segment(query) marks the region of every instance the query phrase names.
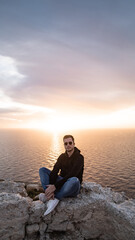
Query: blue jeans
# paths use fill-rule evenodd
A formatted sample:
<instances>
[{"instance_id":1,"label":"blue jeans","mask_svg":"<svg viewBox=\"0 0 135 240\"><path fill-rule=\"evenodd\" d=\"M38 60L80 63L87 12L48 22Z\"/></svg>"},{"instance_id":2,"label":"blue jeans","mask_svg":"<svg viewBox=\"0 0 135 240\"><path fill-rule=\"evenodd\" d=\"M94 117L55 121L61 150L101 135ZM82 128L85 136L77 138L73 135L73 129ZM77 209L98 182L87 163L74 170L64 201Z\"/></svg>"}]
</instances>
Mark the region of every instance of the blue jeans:
<instances>
[{"instance_id":1,"label":"blue jeans","mask_svg":"<svg viewBox=\"0 0 135 240\"><path fill-rule=\"evenodd\" d=\"M67 180L59 190L55 190L54 194L55 198L59 199L60 200L65 197L76 197L78 194L80 190L80 182L78 178L76 177L72 177L68 179ZM39 169L39 173L42 186L45 191L48 188L45 186L50 184L50 175L51 171L48 169L44 167L43 167ZM62 179L64 177L58 176L56 182Z\"/></svg>"}]
</instances>

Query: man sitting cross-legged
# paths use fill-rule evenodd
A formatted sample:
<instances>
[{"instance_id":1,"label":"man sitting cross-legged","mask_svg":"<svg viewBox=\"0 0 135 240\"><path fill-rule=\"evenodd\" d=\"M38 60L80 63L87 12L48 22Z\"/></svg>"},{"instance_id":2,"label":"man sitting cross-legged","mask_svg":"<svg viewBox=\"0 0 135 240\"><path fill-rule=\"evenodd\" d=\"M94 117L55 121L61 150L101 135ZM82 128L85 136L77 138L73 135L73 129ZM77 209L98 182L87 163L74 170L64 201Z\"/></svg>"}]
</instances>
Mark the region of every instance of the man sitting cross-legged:
<instances>
[{"instance_id":1,"label":"man sitting cross-legged","mask_svg":"<svg viewBox=\"0 0 135 240\"><path fill-rule=\"evenodd\" d=\"M39 195L39 199L43 202L48 201L47 205L47 209L44 214L45 215L50 214L48 213L52 212L59 202L59 201L65 197L76 197L78 194L80 190L80 186L82 182L83 171L84 167L84 157L80 154L80 150L79 149L75 147L74 139L72 135L65 135L63 138L64 145L65 149L65 153L61 154L58 159L54 166L52 171L44 167L40 168L39 171L40 178L42 186L45 192Z\"/></svg>"}]
</instances>

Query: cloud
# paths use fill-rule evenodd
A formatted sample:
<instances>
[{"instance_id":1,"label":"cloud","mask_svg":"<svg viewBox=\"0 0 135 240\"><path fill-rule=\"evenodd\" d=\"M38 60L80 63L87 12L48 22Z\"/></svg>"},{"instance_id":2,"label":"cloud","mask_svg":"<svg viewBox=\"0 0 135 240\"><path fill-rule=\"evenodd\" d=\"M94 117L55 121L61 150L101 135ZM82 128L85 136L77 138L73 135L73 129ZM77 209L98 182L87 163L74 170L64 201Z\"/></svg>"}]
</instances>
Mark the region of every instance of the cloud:
<instances>
[{"instance_id":1,"label":"cloud","mask_svg":"<svg viewBox=\"0 0 135 240\"><path fill-rule=\"evenodd\" d=\"M0 74L1 78L0 83L1 90L6 97L2 96L3 104L6 108L1 108L1 113L5 111L17 113L32 114L32 108L25 109L27 105L37 107L42 107L41 111L38 109L41 115L43 109L61 109L74 112L79 111L96 112L117 110L121 108L126 108L135 104L134 95L135 88L134 79L135 30L134 26L135 20L134 9L135 11L135 5L133 1L118 1L120 2L112 1L56 1L45 1L37 2L27 1L19 2L14 0L12 4L8 1L2 2L0 10L1 22L0 20L1 36L0 44L1 50L0 62L1 60ZM14 105L4 105L5 102L12 101ZM5 99L9 96L9 101ZM24 104L24 107L19 104Z\"/></svg>"},{"instance_id":2,"label":"cloud","mask_svg":"<svg viewBox=\"0 0 135 240\"><path fill-rule=\"evenodd\" d=\"M19 73L17 67L17 62L12 58L8 56L4 56L0 55L0 87L3 89L10 88L14 87L22 82L25 78L25 76L24 75Z\"/></svg>"}]
</instances>

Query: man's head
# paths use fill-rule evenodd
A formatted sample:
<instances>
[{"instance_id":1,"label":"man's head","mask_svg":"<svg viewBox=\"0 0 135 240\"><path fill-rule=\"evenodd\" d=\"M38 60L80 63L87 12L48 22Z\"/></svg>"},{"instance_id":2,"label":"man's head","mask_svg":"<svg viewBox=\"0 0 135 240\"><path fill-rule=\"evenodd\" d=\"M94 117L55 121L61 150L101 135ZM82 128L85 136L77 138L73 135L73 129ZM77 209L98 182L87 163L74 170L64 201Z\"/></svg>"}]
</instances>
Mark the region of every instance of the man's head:
<instances>
[{"instance_id":1,"label":"man's head","mask_svg":"<svg viewBox=\"0 0 135 240\"><path fill-rule=\"evenodd\" d=\"M64 147L65 145L65 150L68 152L70 152L74 150L75 143L74 142L74 137L71 135L66 135L63 137Z\"/></svg>"}]
</instances>

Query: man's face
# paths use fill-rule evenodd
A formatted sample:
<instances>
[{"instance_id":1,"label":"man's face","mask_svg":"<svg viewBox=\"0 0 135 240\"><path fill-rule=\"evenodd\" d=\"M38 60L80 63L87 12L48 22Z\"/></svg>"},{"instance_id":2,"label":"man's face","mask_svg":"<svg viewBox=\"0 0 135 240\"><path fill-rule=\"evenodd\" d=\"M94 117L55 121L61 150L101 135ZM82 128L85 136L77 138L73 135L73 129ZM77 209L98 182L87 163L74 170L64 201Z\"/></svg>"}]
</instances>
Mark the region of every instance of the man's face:
<instances>
[{"instance_id":1,"label":"man's face","mask_svg":"<svg viewBox=\"0 0 135 240\"><path fill-rule=\"evenodd\" d=\"M75 145L72 139L73 138L68 138L64 139L64 145L65 149L67 152L71 152L74 148Z\"/></svg>"}]
</instances>

